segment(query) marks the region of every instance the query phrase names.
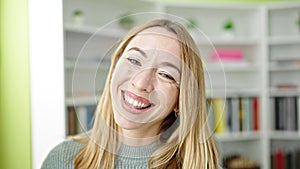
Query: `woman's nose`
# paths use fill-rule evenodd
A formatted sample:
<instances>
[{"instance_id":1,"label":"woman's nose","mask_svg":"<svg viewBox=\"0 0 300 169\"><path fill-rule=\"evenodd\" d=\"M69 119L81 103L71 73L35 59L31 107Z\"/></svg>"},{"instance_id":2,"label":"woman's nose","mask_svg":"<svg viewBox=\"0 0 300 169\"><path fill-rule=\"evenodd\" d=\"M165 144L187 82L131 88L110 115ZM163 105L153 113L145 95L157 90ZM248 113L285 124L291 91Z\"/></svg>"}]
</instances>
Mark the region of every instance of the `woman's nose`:
<instances>
[{"instance_id":1,"label":"woman's nose","mask_svg":"<svg viewBox=\"0 0 300 169\"><path fill-rule=\"evenodd\" d=\"M148 70L143 70L140 72L139 72L132 78L131 85L138 90L142 91L151 92L154 88L154 83L153 85L154 80L153 76L154 78L155 73L153 69L146 69Z\"/></svg>"}]
</instances>

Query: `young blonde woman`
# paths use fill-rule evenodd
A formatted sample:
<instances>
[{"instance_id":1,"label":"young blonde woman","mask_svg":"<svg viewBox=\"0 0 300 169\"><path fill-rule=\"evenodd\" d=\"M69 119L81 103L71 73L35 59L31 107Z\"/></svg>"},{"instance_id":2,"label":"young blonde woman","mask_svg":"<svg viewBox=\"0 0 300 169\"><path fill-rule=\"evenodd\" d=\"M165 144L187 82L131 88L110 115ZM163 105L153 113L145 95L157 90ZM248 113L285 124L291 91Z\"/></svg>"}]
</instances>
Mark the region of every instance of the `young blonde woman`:
<instances>
[{"instance_id":1,"label":"young blonde woman","mask_svg":"<svg viewBox=\"0 0 300 169\"><path fill-rule=\"evenodd\" d=\"M214 169L219 168L219 159L217 147L207 125L204 73L203 66L197 47L186 29L180 24L164 19L160 19L151 21L133 29L124 39L115 51L105 87L96 111L94 125L92 130L78 137L66 141L55 147L49 154L43 164L42 168L61 169L77 168L82 169L132 169L140 169L144 168L155 169Z\"/></svg>"}]
</instances>

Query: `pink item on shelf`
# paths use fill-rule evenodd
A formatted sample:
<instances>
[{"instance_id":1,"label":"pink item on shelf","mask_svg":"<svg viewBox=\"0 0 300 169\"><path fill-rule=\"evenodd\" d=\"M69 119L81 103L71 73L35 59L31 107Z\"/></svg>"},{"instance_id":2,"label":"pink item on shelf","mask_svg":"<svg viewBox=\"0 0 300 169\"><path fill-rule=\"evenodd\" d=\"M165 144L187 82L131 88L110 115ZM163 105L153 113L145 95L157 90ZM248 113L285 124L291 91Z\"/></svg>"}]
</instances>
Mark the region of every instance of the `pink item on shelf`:
<instances>
[{"instance_id":1,"label":"pink item on shelf","mask_svg":"<svg viewBox=\"0 0 300 169\"><path fill-rule=\"evenodd\" d=\"M242 50L240 49L216 49L211 55L211 60L214 61L231 61L229 62L242 61L244 58L244 54Z\"/></svg>"}]
</instances>

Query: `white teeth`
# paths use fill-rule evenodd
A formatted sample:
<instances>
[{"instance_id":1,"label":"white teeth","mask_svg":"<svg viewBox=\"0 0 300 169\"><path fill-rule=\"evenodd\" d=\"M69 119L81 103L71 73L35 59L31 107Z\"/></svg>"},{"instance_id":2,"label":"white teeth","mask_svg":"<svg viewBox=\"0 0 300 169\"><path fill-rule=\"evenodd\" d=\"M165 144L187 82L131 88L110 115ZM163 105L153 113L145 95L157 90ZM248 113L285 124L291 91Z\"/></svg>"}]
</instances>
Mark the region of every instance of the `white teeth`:
<instances>
[{"instance_id":1,"label":"white teeth","mask_svg":"<svg viewBox=\"0 0 300 169\"><path fill-rule=\"evenodd\" d=\"M132 104L133 104L134 100L131 98L129 98L129 103Z\"/></svg>"},{"instance_id":2,"label":"white teeth","mask_svg":"<svg viewBox=\"0 0 300 169\"><path fill-rule=\"evenodd\" d=\"M136 107L143 108L148 106L150 105L146 105L146 104L133 99L134 98L130 98L128 95L124 94L124 98L126 102Z\"/></svg>"},{"instance_id":3,"label":"white teeth","mask_svg":"<svg viewBox=\"0 0 300 169\"><path fill-rule=\"evenodd\" d=\"M135 100L133 104L135 106L139 105L138 104L138 101Z\"/></svg>"}]
</instances>

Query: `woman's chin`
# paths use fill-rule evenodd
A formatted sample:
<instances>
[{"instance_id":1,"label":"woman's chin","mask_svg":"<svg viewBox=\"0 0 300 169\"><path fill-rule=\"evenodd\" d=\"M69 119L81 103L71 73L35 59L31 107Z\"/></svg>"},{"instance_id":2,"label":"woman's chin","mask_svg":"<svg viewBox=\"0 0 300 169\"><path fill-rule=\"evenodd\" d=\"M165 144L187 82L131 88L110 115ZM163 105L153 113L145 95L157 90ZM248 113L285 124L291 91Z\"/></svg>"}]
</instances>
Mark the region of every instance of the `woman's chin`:
<instances>
[{"instance_id":1,"label":"woman's chin","mask_svg":"<svg viewBox=\"0 0 300 169\"><path fill-rule=\"evenodd\" d=\"M123 117L119 113L115 113L114 117L115 121L120 128L130 130L139 128L144 124L136 122L130 120Z\"/></svg>"}]
</instances>

